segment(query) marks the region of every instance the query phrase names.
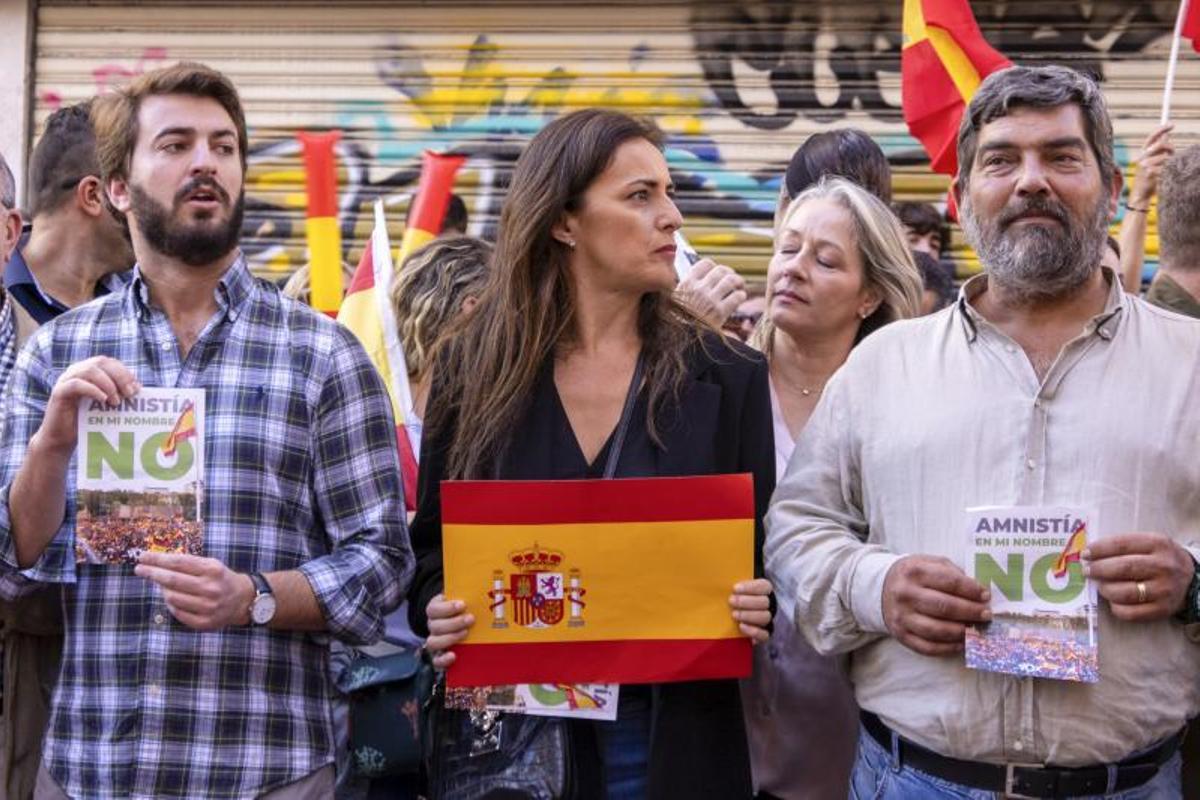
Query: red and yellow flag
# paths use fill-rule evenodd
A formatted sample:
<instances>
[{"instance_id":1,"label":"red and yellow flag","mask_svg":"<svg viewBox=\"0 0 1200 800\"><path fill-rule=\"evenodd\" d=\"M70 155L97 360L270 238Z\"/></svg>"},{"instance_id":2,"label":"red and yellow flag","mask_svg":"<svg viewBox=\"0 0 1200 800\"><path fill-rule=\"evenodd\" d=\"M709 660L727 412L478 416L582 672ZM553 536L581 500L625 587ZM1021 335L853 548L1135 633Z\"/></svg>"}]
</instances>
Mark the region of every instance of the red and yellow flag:
<instances>
[{"instance_id":1,"label":"red and yellow flag","mask_svg":"<svg viewBox=\"0 0 1200 800\"><path fill-rule=\"evenodd\" d=\"M952 176L957 172L957 137L963 111L984 77L997 70L1011 66L1011 62L986 42L966 0L903 0L903 45L901 59L903 116L912 135L920 141L930 157L932 170Z\"/></svg>"},{"instance_id":2,"label":"red and yellow flag","mask_svg":"<svg viewBox=\"0 0 1200 800\"><path fill-rule=\"evenodd\" d=\"M404 423L414 417L412 397L407 368L389 295L394 269L382 201L376 201L374 228L369 246L365 248L336 319L355 333L382 377L388 389L396 422L406 504L411 511L415 509L417 492L418 456ZM447 156L426 151L418 191L412 202L414 209L400 249L399 264L416 248L436 237L448 204L455 173L465 160L464 156Z\"/></svg>"},{"instance_id":3,"label":"red and yellow flag","mask_svg":"<svg viewBox=\"0 0 1200 800\"><path fill-rule=\"evenodd\" d=\"M1082 552L1085 548L1087 543L1086 525L1081 521L1075 529L1055 563L1053 573L1056 578L1063 578L1067 573L1070 563L1080 561Z\"/></svg>"},{"instance_id":4,"label":"red and yellow flag","mask_svg":"<svg viewBox=\"0 0 1200 800\"><path fill-rule=\"evenodd\" d=\"M340 231L338 227L337 179L334 155L334 148L341 135L340 131L324 132L300 132L296 135L302 145L305 168L307 201L306 232L309 256L310 302L315 309L333 317L337 316L343 293Z\"/></svg>"},{"instance_id":5,"label":"red and yellow flag","mask_svg":"<svg viewBox=\"0 0 1200 800\"><path fill-rule=\"evenodd\" d=\"M164 441L161 448L163 455L169 457L174 455L180 441L194 437L196 433L194 404L190 401L186 401L183 406L180 415L168 436Z\"/></svg>"},{"instance_id":6,"label":"red and yellow flag","mask_svg":"<svg viewBox=\"0 0 1200 800\"><path fill-rule=\"evenodd\" d=\"M456 661L447 674L448 686L524 683L646 683L740 677L750 674L751 644L732 619L727 600L735 583L753 577L754 511L752 476L745 474L676 478L563 481L475 481L442 483L443 547L446 597L463 599L477 619L467 639L455 647Z\"/></svg>"},{"instance_id":7,"label":"red and yellow flag","mask_svg":"<svg viewBox=\"0 0 1200 800\"><path fill-rule=\"evenodd\" d=\"M370 241L363 253L337 317L338 321L354 332L381 376L388 390L395 420L406 506L411 510L416 508L417 479L417 454L403 422L413 414L411 392L406 364L388 294L393 272L390 245L382 201L376 201L374 227Z\"/></svg>"},{"instance_id":8,"label":"red and yellow flag","mask_svg":"<svg viewBox=\"0 0 1200 800\"><path fill-rule=\"evenodd\" d=\"M1181 35L1186 38L1191 39L1194 50L1200 53L1200 0L1180 0L1186 5L1181 31Z\"/></svg>"}]
</instances>

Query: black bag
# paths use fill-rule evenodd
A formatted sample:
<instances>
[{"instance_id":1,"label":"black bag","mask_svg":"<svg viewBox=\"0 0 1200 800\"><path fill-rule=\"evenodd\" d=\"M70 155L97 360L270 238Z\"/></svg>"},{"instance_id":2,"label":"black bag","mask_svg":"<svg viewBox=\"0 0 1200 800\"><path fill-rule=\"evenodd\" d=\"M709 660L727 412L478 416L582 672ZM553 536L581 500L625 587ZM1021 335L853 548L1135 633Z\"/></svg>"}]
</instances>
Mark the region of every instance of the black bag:
<instances>
[{"instance_id":1,"label":"black bag","mask_svg":"<svg viewBox=\"0 0 1200 800\"><path fill-rule=\"evenodd\" d=\"M359 657L350 663L342 688L350 697L350 733L349 746L352 768L355 774L364 778L418 774L423 766L422 734L426 727L424 718L435 681L434 670L420 649L408 649L401 652L377 657Z\"/></svg>"},{"instance_id":2,"label":"black bag","mask_svg":"<svg viewBox=\"0 0 1200 800\"><path fill-rule=\"evenodd\" d=\"M491 797L532 800L559 800L572 794L570 736L565 720L485 710L453 710L444 708L444 683L440 682L431 697L426 741L431 744L428 765L428 797L432 800L486 800Z\"/></svg>"}]
</instances>

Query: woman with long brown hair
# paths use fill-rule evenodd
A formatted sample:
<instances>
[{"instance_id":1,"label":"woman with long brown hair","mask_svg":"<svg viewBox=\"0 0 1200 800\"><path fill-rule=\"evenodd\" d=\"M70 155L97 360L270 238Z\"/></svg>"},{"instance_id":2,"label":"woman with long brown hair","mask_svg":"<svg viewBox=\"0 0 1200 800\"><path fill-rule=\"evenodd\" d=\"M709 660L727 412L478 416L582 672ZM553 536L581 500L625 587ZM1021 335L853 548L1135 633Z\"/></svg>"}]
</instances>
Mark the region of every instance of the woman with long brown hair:
<instances>
[{"instance_id":1,"label":"woman with long brown hair","mask_svg":"<svg viewBox=\"0 0 1200 800\"><path fill-rule=\"evenodd\" d=\"M755 476L756 564L760 563L761 519L775 481L768 382L764 359L708 328L674 299L674 231L681 225L657 131L620 113L591 109L560 117L535 136L517 163L501 218L491 275L473 315L448 334L434 358L436 372L427 414L418 507L411 534L420 564L410 597L414 629L428 634L427 647L440 669L454 664L453 646L467 637L482 606L472 599L442 597L440 481L444 479L561 479L670 476L750 472ZM566 770L573 776L558 796L624 798L749 798L752 793L746 741L736 680L622 687L616 722L567 722ZM730 596L731 611L743 634L758 641L767 639L769 583L748 574ZM467 792L450 777L431 789L456 798ZM617 425L628 398L633 402L630 426L622 437Z\"/></svg>"}]
</instances>

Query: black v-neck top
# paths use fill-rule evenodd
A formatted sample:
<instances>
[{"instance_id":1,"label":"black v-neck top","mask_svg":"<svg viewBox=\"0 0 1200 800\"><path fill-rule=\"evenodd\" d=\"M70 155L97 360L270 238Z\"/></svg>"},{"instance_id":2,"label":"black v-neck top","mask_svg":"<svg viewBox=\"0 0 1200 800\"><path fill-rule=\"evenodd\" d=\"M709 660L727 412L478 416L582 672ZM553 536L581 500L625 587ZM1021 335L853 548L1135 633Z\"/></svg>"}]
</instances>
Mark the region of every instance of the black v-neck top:
<instances>
[{"instance_id":1,"label":"black v-neck top","mask_svg":"<svg viewBox=\"0 0 1200 800\"><path fill-rule=\"evenodd\" d=\"M528 408L517 428L505 457L500 473L509 479L565 480L603 478L606 464L614 443L614 429L591 464L586 461L559 395L553 377L553 360L549 358L538 376ZM645 425L647 396L644 387L637 396L613 478L657 476L657 449Z\"/></svg>"}]
</instances>

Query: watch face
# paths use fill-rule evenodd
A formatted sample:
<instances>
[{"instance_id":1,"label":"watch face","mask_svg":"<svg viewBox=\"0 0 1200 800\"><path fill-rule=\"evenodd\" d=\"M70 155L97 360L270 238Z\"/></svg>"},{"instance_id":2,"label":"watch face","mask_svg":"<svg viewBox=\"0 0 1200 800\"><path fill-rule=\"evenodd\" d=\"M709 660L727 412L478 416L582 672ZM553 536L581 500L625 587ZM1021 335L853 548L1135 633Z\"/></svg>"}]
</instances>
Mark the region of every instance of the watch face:
<instances>
[{"instance_id":1,"label":"watch face","mask_svg":"<svg viewBox=\"0 0 1200 800\"><path fill-rule=\"evenodd\" d=\"M251 607L251 617L253 622L258 625L264 625L270 622L274 616L276 611L276 602L274 596L269 594L259 594L255 599Z\"/></svg>"}]
</instances>

